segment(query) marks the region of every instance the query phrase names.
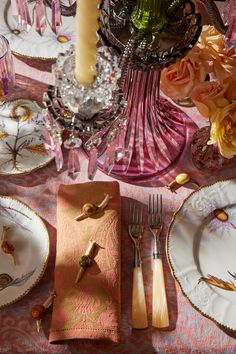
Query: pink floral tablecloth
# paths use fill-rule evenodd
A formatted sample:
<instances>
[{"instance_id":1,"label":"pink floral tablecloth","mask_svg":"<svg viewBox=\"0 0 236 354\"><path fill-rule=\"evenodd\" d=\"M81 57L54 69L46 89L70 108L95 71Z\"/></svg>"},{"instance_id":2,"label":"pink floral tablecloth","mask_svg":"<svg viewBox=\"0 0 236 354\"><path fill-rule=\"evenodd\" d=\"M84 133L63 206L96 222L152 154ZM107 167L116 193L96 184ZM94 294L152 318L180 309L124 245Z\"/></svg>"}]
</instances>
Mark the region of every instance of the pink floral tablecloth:
<instances>
[{"instance_id":1,"label":"pink floral tablecloth","mask_svg":"<svg viewBox=\"0 0 236 354\"><path fill-rule=\"evenodd\" d=\"M162 331L152 328L150 323L151 315L152 272L151 267L151 236L146 232L142 245L145 288L147 295L147 302L150 328L140 331L131 329L131 296L133 249L127 233L127 203L129 199L134 199L146 205L149 193L162 193L164 202L164 229L162 233L162 239L163 255L167 229L173 214L192 190L187 188L180 188L176 194L172 194L165 186L179 171L188 171L202 184L224 177L236 176L232 164L228 166L219 174L202 174L194 168L190 158L189 147L187 146L180 161L175 167L165 178L159 181L159 187L140 187L120 182L120 187L122 198L122 336L121 344L115 345L107 342L79 341L68 342L58 345L50 345L48 339L51 316L50 310L46 315L43 324L44 331L37 333L30 313L33 306L44 301L49 291L53 289L54 268L56 241L56 197L58 188L61 183L67 184L87 181L87 159L81 152L81 174L77 180L73 181L68 177L65 169L58 174L53 163L42 169L23 177L0 177L0 194L13 196L25 202L32 208L38 212L45 222L50 235L51 249L48 267L41 281L27 296L20 301L0 311L0 353L62 353L98 354L107 353L139 354L164 353L223 353L228 354L236 352L236 342L234 333L227 333L193 309L186 298L182 294L172 277L165 257L164 264L167 280L167 290L171 324L171 329L167 331ZM15 64L17 72L22 75L46 84L52 83L52 78L50 74L32 68L16 59ZM198 126L203 126L205 123L193 108L187 112ZM98 171L95 178L97 181L113 179ZM40 95L46 86L40 85L36 93ZM25 88L29 86L25 79Z\"/></svg>"}]
</instances>

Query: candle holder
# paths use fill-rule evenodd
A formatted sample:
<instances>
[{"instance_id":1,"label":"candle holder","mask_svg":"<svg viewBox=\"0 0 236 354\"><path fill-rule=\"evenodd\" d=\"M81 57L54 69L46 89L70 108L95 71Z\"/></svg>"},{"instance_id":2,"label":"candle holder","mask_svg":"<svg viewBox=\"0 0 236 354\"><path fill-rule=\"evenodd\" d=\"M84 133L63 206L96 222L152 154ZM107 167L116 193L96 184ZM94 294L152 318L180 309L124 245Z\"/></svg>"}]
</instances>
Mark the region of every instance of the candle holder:
<instances>
[{"instance_id":1,"label":"candle holder","mask_svg":"<svg viewBox=\"0 0 236 354\"><path fill-rule=\"evenodd\" d=\"M72 45L70 49L64 56L63 54L59 55L56 65L54 65L52 71L55 78L55 85L58 89L63 103L68 107L70 111L76 114L76 119L82 121L88 121L100 112L112 108L116 104L118 108L120 91L117 85L117 81L120 77L121 71L118 65L118 61L116 56L111 54L107 47L100 47L97 52L96 75L95 81L91 84L86 84L86 85L78 83L75 76L75 55L74 48Z\"/></svg>"},{"instance_id":2,"label":"candle holder","mask_svg":"<svg viewBox=\"0 0 236 354\"><path fill-rule=\"evenodd\" d=\"M187 54L195 44L201 32L200 14L196 13L194 4L191 0L187 1L177 0L145 0L131 1L119 0L113 1L103 0L100 6L99 33L102 44L110 47L113 53L120 56L119 64L120 70L109 71L108 80L97 81L97 90L106 92L105 87L111 78L115 80L115 95L103 94L104 103L98 102L88 109L88 102L93 102L93 86L84 87L77 84L70 77L70 72L74 72L72 53L67 53L65 57L60 57L54 72L56 79L56 87L51 95L49 108L57 117L57 121L63 122L64 127L69 125L73 133L78 130L83 141L85 150L89 155L89 168L88 173L90 180L94 177L97 167L114 177L131 183L144 184L148 182L153 184L177 162L186 144L186 139L189 133L187 122L190 118L178 108L160 96L160 80L161 70ZM208 12L211 20L218 30L225 33L227 30L213 1L209 0L204 1L198 0ZM66 117L71 111L77 115L72 124ZM123 93L124 100L117 86L118 81ZM109 56L108 62L112 61L113 56ZM101 66L101 72L107 69ZM64 64L59 64L62 59ZM83 100L86 96L83 108ZM101 61L105 60L102 55Z\"/></svg>"},{"instance_id":3,"label":"candle holder","mask_svg":"<svg viewBox=\"0 0 236 354\"><path fill-rule=\"evenodd\" d=\"M44 103L46 107L44 112L45 124L45 145L50 155L55 157L58 171L62 168L63 163L58 130L69 130L69 136L64 142L64 147L69 149L68 170L69 174L74 178L80 170L78 150L83 144L81 139L86 140L92 135L106 128L123 107L125 102L122 98L122 93L118 87L117 82L121 75L121 71L118 65L118 61L116 56L111 54L108 48L103 46L97 51L96 78L92 84L85 85L78 83L75 77L75 53L73 45L65 54L60 54L55 65L51 68L55 78L55 87L49 87L48 91L44 96ZM57 119L54 121L50 120L52 116Z\"/></svg>"}]
</instances>

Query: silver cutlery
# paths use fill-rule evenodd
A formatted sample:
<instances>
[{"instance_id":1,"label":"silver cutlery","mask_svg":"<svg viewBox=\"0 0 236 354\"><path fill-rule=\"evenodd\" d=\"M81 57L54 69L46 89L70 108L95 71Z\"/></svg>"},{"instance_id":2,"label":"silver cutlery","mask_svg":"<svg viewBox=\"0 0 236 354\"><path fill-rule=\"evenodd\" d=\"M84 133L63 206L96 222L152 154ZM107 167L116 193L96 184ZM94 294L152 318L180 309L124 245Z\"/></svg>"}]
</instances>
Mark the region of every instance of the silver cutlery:
<instances>
[{"instance_id":1,"label":"silver cutlery","mask_svg":"<svg viewBox=\"0 0 236 354\"><path fill-rule=\"evenodd\" d=\"M169 327L169 318L164 277L163 265L160 252L161 246L159 238L162 230L163 224L163 216L162 199L162 195L149 195L148 212L148 225L153 237L153 286L152 309L152 326L159 328L165 328Z\"/></svg>"}]
</instances>

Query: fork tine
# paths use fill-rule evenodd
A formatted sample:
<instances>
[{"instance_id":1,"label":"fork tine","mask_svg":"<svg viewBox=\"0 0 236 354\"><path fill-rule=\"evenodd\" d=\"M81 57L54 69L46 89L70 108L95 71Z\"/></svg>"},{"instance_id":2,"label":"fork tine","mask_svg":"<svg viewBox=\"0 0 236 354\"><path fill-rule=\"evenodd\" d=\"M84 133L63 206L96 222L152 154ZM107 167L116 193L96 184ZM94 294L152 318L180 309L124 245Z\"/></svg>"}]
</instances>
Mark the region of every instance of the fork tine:
<instances>
[{"instance_id":1,"label":"fork tine","mask_svg":"<svg viewBox=\"0 0 236 354\"><path fill-rule=\"evenodd\" d=\"M140 221L141 229L142 234L144 231L144 223L143 225L144 221L143 208L141 208L141 223Z\"/></svg>"},{"instance_id":2,"label":"fork tine","mask_svg":"<svg viewBox=\"0 0 236 354\"><path fill-rule=\"evenodd\" d=\"M163 220L163 215L162 200L162 193L160 196L160 220L161 224Z\"/></svg>"},{"instance_id":3,"label":"fork tine","mask_svg":"<svg viewBox=\"0 0 236 354\"><path fill-rule=\"evenodd\" d=\"M141 207L140 209L140 225L144 224L143 223L143 211Z\"/></svg>"},{"instance_id":4,"label":"fork tine","mask_svg":"<svg viewBox=\"0 0 236 354\"><path fill-rule=\"evenodd\" d=\"M136 214L136 206L134 203L133 208L133 216L132 221L133 225L136 225L137 221L136 223L136 216L135 218Z\"/></svg>"},{"instance_id":5,"label":"fork tine","mask_svg":"<svg viewBox=\"0 0 236 354\"><path fill-rule=\"evenodd\" d=\"M152 224L155 223L155 195L152 195Z\"/></svg>"},{"instance_id":6,"label":"fork tine","mask_svg":"<svg viewBox=\"0 0 236 354\"><path fill-rule=\"evenodd\" d=\"M128 215L129 223L130 223L132 216L132 205L130 202L129 207L129 211Z\"/></svg>"},{"instance_id":7,"label":"fork tine","mask_svg":"<svg viewBox=\"0 0 236 354\"><path fill-rule=\"evenodd\" d=\"M139 223L139 206L136 206L136 211L135 220L136 220L135 224L138 225Z\"/></svg>"},{"instance_id":8,"label":"fork tine","mask_svg":"<svg viewBox=\"0 0 236 354\"><path fill-rule=\"evenodd\" d=\"M148 224L151 224L151 195L149 194L148 209Z\"/></svg>"},{"instance_id":9,"label":"fork tine","mask_svg":"<svg viewBox=\"0 0 236 354\"><path fill-rule=\"evenodd\" d=\"M155 196L153 193L152 198L152 212L154 215L155 211Z\"/></svg>"},{"instance_id":10,"label":"fork tine","mask_svg":"<svg viewBox=\"0 0 236 354\"><path fill-rule=\"evenodd\" d=\"M158 223L159 209L159 196L157 193L156 198L156 205L155 220L156 225Z\"/></svg>"}]
</instances>

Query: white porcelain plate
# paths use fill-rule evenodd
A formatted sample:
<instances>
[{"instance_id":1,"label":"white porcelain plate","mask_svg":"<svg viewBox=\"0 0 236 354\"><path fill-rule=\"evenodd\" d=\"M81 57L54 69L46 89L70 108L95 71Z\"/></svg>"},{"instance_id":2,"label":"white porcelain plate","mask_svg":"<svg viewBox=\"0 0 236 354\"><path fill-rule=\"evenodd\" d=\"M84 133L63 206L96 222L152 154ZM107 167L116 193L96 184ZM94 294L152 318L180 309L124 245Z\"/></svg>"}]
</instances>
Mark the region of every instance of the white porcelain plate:
<instances>
[{"instance_id":1,"label":"white porcelain plate","mask_svg":"<svg viewBox=\"0 0 236 354\"><path fill-rule=\"evenodd\" d=\"M0 0L0 34L4 35L8 40L12 51L19 55L27 58L40 59L56 59L59 53L64 52L74 43L75 33L75 17L62 17L62 26L58 34L55 34L50 27L52 14L50 8L46 6L46 11L47 27L43 36L40 36L35 29L36 22L35 13L35 1L29 5L30 16L33 20L32 26L28 33L20 28L16 20L12 15L11 7L7 7L11 2L6 0ZM65 0L64 2L68 7L69 1Z\"/></svg>"},{"instance_id":2,"label":"white porcelain plate","mask_svg":"<svg viewBox=\"0 0 236 354\"><path fill-rule=\"evenodd\" d=\"M0 196L0 231L2 236L3 225L9 227L7 236L7 240L14 248L14 253L16 261L15 266L11 256L5 254L0 248L0 308L8 305L17 301L27 294L40 280L46 268L49 254L49 238L47 230L42 220L36 213L23 203L13 198Z\"/></svg>"},{"instance_id":3,"label":"white porcelain plate","mask_svg":"<svg viewBox=\"0 0 236 354\"><path fill-rule=\"evenodd\" d=\"M203 187L191 194L176 213L170 226L167 241L167 252L169 261L174 277L178 282L184 294L198 311L218 324L219 324L236 331L236 228L236 179L220 181L208 186ZM224 222L215 217L214 211L218 209L223 210L223 216L228 216L228 220Z\"/></svg>"},{"instance_id":4,"label":"white porcelain plate","mask_svg":"<svg viewBox=\"0 0 236 354\"><path fill-rule=\"evenodd\" d=\"M43 123L40 114L42 109L37 102L26 99L20 99L12 101L4 102L0 103L0 175L17 175L31 172L48 164L52 159L47 153L44 148L43 139Z\"/></svg>"}]
</instances>

